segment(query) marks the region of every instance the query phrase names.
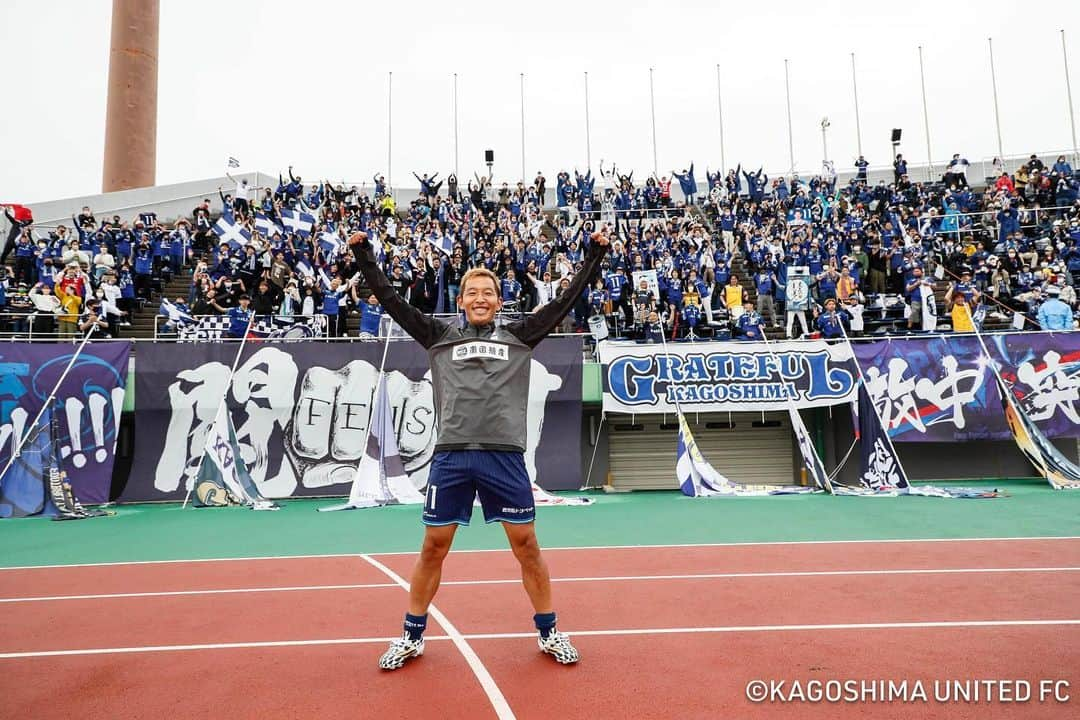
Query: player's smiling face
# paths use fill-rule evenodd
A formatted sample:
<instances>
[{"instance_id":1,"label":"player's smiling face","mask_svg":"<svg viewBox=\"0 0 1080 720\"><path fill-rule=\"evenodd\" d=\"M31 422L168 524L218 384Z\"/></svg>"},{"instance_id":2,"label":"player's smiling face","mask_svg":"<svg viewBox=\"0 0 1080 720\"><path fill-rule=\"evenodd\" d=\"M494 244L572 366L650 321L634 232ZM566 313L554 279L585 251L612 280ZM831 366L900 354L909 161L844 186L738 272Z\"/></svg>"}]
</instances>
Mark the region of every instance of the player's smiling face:
<instances>
[{"instance_id":1,"label":"player's smiling face","mask_svg":"<svg viewBox=\"0 0 1080 720\"><path fill-rule=\"evenodd\" d=\"M469 279L464 288L458 297L458 304L465 312L467 321L472 325L481 326L492 323L496 314L502 308L502 300L491 278L486 276L474 276Z\"/></svg>"}]
</instances>

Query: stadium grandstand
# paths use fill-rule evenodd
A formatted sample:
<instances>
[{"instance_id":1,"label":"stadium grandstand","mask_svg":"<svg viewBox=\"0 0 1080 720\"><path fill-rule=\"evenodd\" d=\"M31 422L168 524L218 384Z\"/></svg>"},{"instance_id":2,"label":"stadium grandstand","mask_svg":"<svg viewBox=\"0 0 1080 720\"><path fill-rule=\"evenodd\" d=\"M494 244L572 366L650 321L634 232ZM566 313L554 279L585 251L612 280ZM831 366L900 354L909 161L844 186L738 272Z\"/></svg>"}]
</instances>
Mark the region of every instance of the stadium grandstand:
<instances>
[{"instance_id":1,"label":"stadium grandstand","mask_svg":"<svg viewBox=\"0 0 1080 720\"><path fill-rule=\"evenodd\" d=\"M229 178L211 196L190 198L190 208L180 212L176 201L117 211L81 205L64 218L34 224L29 208L8 207L0 291L0 333L7 338L70 338L95 315L94 332L113 337L173 337L187 325L212 325L248 294L255 315L282 323L318 317L317 333L335 338L377 333L378 317L345 244L350 233L361 230L379 239L383 266L409 303L427 313L452 313L461 277L470 267L485 267L500 276L504 301L511 312L530 312L556 295L583 260L584 238L604 224L616 230L617 241L598 284L577 301L566 332L586 332L591 316L602 315L609 337L644 338L648 312L655 311L669 337L739 337L743 300L749 301L770 338L822 332L815 322L828 298L834 298L854 335L916 333L922 293L933 293L939 331L952 328L955 299L964 295L967 313L986 328L1061 329L1074 326L1080 268L1080 176L1068 154L1032 154L1011 170L996 158L988 175L969 178L971 165L958 154L933 181L913 180L899 154L891 177L876 180L858 167L843 180L834 173L771 177L759 169L737 168L698 179L692 162L687 169L642 179L601 167L599 172L538 174L532 184L493 183L491 176L418 175L418 190L394 190L377 174L364 185L306 181L292 168L265 185L266 174ZM808 267L811 300L806 323L785 324L788 268ZM1051 296L1069 305L1071 317L1039 312ZM635 296L642 271L650 271L650 298Z\"/></svg>"}]
</instances>

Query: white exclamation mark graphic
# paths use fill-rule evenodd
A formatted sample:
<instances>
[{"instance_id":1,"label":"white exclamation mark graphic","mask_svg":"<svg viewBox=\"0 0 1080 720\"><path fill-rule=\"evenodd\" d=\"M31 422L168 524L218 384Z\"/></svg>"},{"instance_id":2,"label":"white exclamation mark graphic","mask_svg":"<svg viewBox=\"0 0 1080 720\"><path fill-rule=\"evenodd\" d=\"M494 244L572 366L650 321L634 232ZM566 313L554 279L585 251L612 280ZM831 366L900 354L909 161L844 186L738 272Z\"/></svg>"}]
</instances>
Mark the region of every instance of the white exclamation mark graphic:
<instances>
[{"instance_id":1,"label":"white exclamation mark graphic","mask_svg":"<svg viewBox=\"0 0 1080 720\"><path fill-rule=\"evenodd\" d=\"M125 393L125 387L122 384L111 391L112 405L112 418L114 426L114 433L111 451L115 454L118 440Z\"/></svg>"},{"instance_id":2,"label":"white exclamation mark graphic","mask_svg":"<svg viewBox=\"0 0 1080 720\"><path fill-rule=\"evenodd\" d=\"M82 412L85 407L84 403L76 398L69 398L63 403L69 432L70 446L67 450L67 454L73 454L72 463L77 468L82 468L86 463L86 459L82 452L81 423Z\"/></svg>"},{"instance_id":3,"label":"white exclamation mark graphic","mask_svg":"<svg viewBox=\"0 0 1080 720\"><path fill-rule=\"evenodd\" d=\"M103 395L96 393L90 395L88 401L95 446L97 447L94 456L96 461L100 463L104 461L108 455L108 451L104 446L104 412L109 400Z\"/></svg>"},{"instance_id":4,"label":"white exclamation mark graphic","mask_svg":"<svg viewBox=\"0 0 1080 720\"><path fill-rule=\"evenodd\" d=\"M10 434L11 446L11 453L16 452L23 435L28 414L23 408L17 407L11 413L10 424L5 424L0 427L0 449L8 440Z\"/></svg>"}]
</instances>

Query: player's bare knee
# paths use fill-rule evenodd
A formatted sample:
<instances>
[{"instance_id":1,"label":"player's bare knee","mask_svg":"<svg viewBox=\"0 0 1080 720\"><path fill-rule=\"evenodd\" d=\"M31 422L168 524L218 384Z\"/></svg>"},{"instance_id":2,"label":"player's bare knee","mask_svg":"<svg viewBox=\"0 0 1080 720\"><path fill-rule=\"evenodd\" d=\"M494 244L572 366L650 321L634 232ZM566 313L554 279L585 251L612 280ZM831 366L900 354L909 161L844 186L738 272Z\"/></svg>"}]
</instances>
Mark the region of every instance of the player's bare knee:
<instances>
[{"instance_id":1,"label":"player's bare knee","mask_svg":"<svg viewBox=\"0 0 1080 720\"><path fill-rule=\"evenodd\" d=\"M511 539L511 547L514 554L517 559L522 565L529 564L538 564L541 559L541 550L537 539L535 533L530 533L517 536Z\"/></svg>"},{"instance_id":2,"label":"player's bare knee","mask_svg":"<svg viewBox=\"0 0 1080 720\"><path fill-rule=\"evenodd\" d=\"M441 538L426 537L422 545L420 556L421 562L428 563L441 563L448 553L451 547L451 540L448 538Z\"/></svg>"}]
</instances>

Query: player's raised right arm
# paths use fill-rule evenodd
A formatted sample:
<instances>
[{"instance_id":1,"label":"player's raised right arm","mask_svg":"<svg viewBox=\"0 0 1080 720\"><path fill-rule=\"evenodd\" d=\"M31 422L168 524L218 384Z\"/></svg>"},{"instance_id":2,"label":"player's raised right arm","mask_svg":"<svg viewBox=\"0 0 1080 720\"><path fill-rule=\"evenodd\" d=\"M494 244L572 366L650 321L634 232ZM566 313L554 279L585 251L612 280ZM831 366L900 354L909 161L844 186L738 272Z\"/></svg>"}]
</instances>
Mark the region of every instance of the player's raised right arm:
<instances>
[{"instance_id":1,"label":"player's raised right arm","mask_svg":"<svg viewBox=\"0 0 1080 720\"><path fill-rule=\"evenodd\" d=\"M368 286L390 316L414 339L426 349L435 343L443 329L442 324L425 315L405 301L393 288L375 259L372 247L365 232L356 232L349 238L348 243Z\"/></svg>"}]
</instances>

